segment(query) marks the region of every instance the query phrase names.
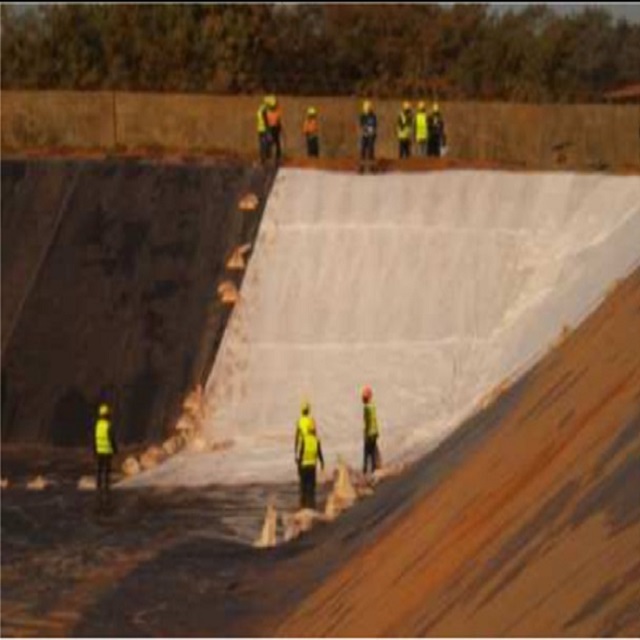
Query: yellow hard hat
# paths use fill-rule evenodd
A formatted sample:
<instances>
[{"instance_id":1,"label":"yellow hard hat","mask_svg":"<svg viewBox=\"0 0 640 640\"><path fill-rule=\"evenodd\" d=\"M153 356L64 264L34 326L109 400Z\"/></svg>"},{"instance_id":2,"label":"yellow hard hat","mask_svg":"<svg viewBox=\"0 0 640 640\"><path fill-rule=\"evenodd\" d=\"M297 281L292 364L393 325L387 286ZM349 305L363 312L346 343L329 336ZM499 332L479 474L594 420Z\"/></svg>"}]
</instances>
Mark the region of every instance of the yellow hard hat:
<instances>
[{"instance_id":1,"label":"yellow hard hat","mask_svg":"<svg viewBox=\"0 0 640 640\"><path fill-rule=\"evenodd\" d=\"M371 101L367 100L364 100L362 108L363 112L367 113L367 112L371 111L372 107L372 105Z\"/></svg>"},{"instance_id":2,"label":"yellow hard hat","mask_svg":"<svg viewBox=\"0 0 640 640\"><path fill-rule=\"evenodd\" d=\"M424 101L420 101L418 104L418 108L419 110L423 110L426 109L426 105Z\"/></svg>"},{"instance_id":3,"label":"yellow hard hat","mask_svg":"<svg viewBox=\"0 0 640 640\"><path fill-rule=\"evenodd\" d=\"M108 405L103 403L104 404L100 404L99 409L99 415L101 416L105 416L109 414L109 407Z\"/></svg>"},{"instance_id":4,"label":"yellow hard hat","mask_svg":"<svg viewBox=\"0 0 640 640\"><path fill-rule=\"evenodd\" d=\"M311 408L310 405L309 401L307 399L303 399L301 403L301 413L305 414L309 413Z\"/></svg>"},{"instance_id":5,"label":"yellow hard hat","mask_svg":"<svg viewBox=\"0 0 640 640\"><path fill-rule=\"evenodd\" d=\"M411 103L407 101L404 101L402 107L403 110L407 110L411 109Z\"/></svg>"},{"instance_id":6,"label":"yellow hard hat","mask_svg":"<svg viewBox=\"0 0 640 640\"><path fill-rule=\"evenodd\" d=\"M310 115L316 115L317 113L317 111L315 107L312 106L307 109L307 114Z\"/></svg>"}]
</instances>

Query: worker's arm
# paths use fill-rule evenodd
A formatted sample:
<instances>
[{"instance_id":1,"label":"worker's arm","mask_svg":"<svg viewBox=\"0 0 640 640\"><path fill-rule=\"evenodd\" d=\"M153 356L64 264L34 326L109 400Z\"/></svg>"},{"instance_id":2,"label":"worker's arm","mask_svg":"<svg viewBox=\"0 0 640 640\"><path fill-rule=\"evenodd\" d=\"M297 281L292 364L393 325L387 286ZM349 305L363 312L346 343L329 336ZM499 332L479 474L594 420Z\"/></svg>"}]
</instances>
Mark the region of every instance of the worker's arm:
<instances>
[{"instance_id":1,"label":"worker's arm","mask_svg":"<svg viewBox=\"0 0 640 640\"><path fill-rule=\"evenodd\" d=\"M296 463L300 466L303 458L304 452L304 439L300 439L300 443L299 454L296 459Z\"/></svg>"},{"instance_id":2,"label":"worker's arm","mask_svg":"<svg viewBox=\"0 0 640 640\"><path fill-rule=\"evenodd\" d=\"M294 457L296 457L298 453L298 451L300 444L300 431L297 425L296 424L296 429L294 443Z\"/></svg>"},{"instance_id":3,"label":"worker's arm","mask_svg":"<svg viewBox=\"0 0 640 640\"><path fill-rule=\"evenodd\" d=\"M113 424L111 424L109 430L109 437L113 453L115 456L118 452L117 444L114 432Z\"/></svg>"},{"instance_id":4,"label":"worker's arm","mask_svg":"<svg viewBox=\"0 0 640 640\"><path fill-rule=\"evenodd\" d=\"M322 450L321 444L319 440L318 441L318 457L320 461L322 470L324 470L325 465Z\"/></svg>"}]
</instances>

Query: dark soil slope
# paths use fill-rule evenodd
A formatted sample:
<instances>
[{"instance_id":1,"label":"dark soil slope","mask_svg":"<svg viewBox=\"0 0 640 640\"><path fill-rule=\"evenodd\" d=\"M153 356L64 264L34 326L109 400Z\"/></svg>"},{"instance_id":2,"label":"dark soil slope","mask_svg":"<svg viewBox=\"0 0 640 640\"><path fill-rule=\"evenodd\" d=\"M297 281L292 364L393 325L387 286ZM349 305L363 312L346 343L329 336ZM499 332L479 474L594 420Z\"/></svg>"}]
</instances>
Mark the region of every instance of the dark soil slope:
<instances>
[{"instance_id":1,"label":"dark soil slope","mask_svg":"<svg viewBox=\"0 0 640 640\"><path fill-rule=\"evenodd\" d=\"M154 164L136 160L85 161L37 160L14 160L2 162L2 440L77 445L88 442L95 403L105 395L115 404L116 424L121 442L139 442L159 434L177 415L184 393L206 376L230 310L217 301L217 286L225 274L225 263L235 245L254 240L262 212L242 213L237 208L238 199L248 190L258 194L262 206L273 176L235 160L218 160L208 165Z\"/></svg>"}]
</instances>

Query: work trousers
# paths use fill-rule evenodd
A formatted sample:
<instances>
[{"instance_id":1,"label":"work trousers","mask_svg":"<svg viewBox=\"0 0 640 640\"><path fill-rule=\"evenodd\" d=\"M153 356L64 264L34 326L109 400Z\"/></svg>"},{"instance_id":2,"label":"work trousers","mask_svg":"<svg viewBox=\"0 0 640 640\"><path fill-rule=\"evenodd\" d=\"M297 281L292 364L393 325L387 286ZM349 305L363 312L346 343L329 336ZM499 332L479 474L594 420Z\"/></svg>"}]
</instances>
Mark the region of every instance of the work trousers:
<instances>
[{"instance_id":1,"label":"work trousers","mask_svg":"<svg viewBox=\"0 0 640 640\"><path fill-rule=\"evenodd\" d=\"M97 466L96 483L98 492L108 494L110 490L110 478L112 455L110 454L97 454Z\"/></svg>"},{"instance_id":2,"label":"work trousers","mask_svg":"<svg viewBox=\"0 0 640 640\"><path fill-rule=\"evenodd\" d=\"M370 160L374 160L375 156L375 147L376 135L372 136L362 136L361 141L361 155L360 153L361 160L369 159Z\"/></svg>"},{"instance_id":3,"label":"work trousers","mask_svg":"<svg viewBox=\"0 0 640 640\"><path fill-rule=\"evenodd\" d=\"M428 155L435 157L440 157L441 153L441 141L439 135L430 135L428 142Z\"/></svg>"},{"instance_id":4,"label":"work trousers","mask_svg":"<svg viewBox=\"0 0 640 640\"><path fill-rule=\"evenodd\" d=\"M363 471L366 475L369 461L370 463L372 473L378 468L379 455L377 443L378 435L375 436L365 436L364 443L364 450Z\"/></svg>"},{"instance_id":5,"label":"work trousers","mask_svg":"<svg viewBox=\"0 0 640 640\"><path fill-rule=\"evenodd\" d=\"M417 148L417 155L423 157L427 156L428 150L427 148L428 144L426 139L424 140L419 140L416 142Z\"/></svg>"},{"instance_id":6,"label":"work trousers","mask_svg":"<svg viewBox=\"0 0 640 640\"><path fill-rule=\"evenodd\" d=\"M411 154L411 141L408 139L399 139L399 158L409 158Z\"/></svg>"},{"instance_id":7,"label":"work trousers","mask_svg":"<svg viewBox=\"0 0 640 640\"><path fill-rule=\"evenodd\" d=\"M281 134L281 126L271 127L269 129L270 144L270 148L275 146L275 159L277 163L279 163L282 155L281 142L280 138ZM269 152L269 157L271 154Z\"/></svg>"},{"instance_id":8,"label":"work trousers","mask_svg":"<svg viewBox=\"0 0 640 640\"><path fill-rule=\"evenodd\" d=\"M307 153L308 157L319 157L319 138L316 136L307 136L306 140L307 144Z\"/></svg>"},{"instance_id":9,"label":"work trousers","mask_svg":"<svg viewBox=\"0 0 640 640\"><path fill-rule=\"evenodd\" d=\"M313 466L300 466L299 470L300 486L300 504L301 508L316 509L316 465Z\"/></svg>"},{"instance_id":10,"label":"work trousers","mask_svg":"<svg viewBox=\"0 0 640 640\"><path fill-rule=\"evenodd\" d=\"M258 134L259 151L260 161L263 164L269 159L270 155L270 138L269 133L265 131Z\"/></svg>"}]
</instances>

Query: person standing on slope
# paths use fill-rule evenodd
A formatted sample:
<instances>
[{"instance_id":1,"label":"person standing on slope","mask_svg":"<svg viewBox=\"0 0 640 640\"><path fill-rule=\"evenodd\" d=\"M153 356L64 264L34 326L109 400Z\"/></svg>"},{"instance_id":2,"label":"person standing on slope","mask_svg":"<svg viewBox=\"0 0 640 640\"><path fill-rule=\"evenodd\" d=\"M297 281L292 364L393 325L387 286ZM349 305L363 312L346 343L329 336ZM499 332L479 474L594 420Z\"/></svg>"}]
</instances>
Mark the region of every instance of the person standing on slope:
<instances>
[{"instance_id":1,"label":"person standing on slope","mask_svg":"<svg viewBox=\"0 0 640 640\"><path fill-rule=\"evenodd\" d=\"M316 434L316 428L313 420L307 424L307 430L301 437L299 447L297 454L297 462L299 471L300 491L300 504L301 508L316 509L316 472L318 461L321 465L323 471L324 469L324 460L320 441Z\"/></svg>"},{"instance_id":2,"label":"person standing on slope","mask_svg":"<svg viewBox=\"0 0 640 640\"><path fill-rule=\"evenodd\" d=\"M363 473L366 474L370 463L372 473L380 466L380 455L378 446L379 428L377 420L376 409L372 399L372 391L371 387L365 386L362 392L364 427L364 448Z\"/></svg>"}]
</instances>

